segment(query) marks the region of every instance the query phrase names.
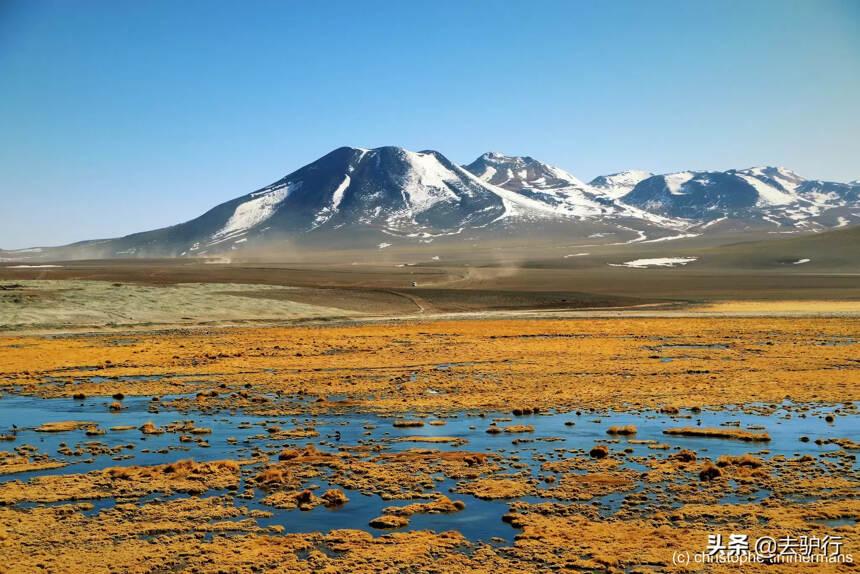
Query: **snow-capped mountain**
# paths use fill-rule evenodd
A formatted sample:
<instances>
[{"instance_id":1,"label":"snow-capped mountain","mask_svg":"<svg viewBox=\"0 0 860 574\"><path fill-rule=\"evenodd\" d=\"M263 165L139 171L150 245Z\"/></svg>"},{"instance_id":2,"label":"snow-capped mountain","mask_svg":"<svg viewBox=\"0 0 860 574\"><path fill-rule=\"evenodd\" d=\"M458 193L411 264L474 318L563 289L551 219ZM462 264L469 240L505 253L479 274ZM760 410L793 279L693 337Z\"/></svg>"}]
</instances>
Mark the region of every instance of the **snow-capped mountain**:
<instances>
[{"instance_id":1,"label":"snow-capped mountain","mask_svg":"<svg viewBox=\"0 0 860 574\"><path fill-rule=\"evenodd\" d=\"M565 171L536 160L530 157L508 156L495 152L489 152L482 155L464 168L491 184L513 190L526 189L538 189L545 190L563 188L572 188L587 189L586 185L572 175Z\"/></svg>"},{"instance_id":2,"label":"snow-capped mountain","mask_svg":"<svg viewBox=\"0 0 860 574\"><path fill-rule=\"evenodd\" d=\"M159 234L148 247L167 251L178 251L178 255L203 254L239 247L244 243L305 234L322 235L349 228L366 228L393 235L428 237L452 232L465 227L481 227L505 216L507 209L504 199L494 190L435 152L414 152L394 147L370 149L342 147L259 190L218 206L195 220L151 233Z\"/></svg>"},{"instance_id":3,"label":"snow-capped mountain","mask_svg":"<svg viewBox=\"0 0 860 574\"><path fill-rule=\"evenodd\" d=\"M219 205L193 220L165 228L114 239L83 242L55 250L42 252L44 256L114 257L207 255L285 239L304 244L314 243L342 247L385 244L393 238L421 241L473 231L490 232L510 229L513 224L527 225L536 220L566 221L570 219L590 217L597 220L612 208L594 202L594 210L582 210L579 205L531 195L524 190L517 192L489 183L434 151L415 152L395 147L370 149L342 147L263 188Z\"/></svg>"},{"instance_id":4,"label":"snow-capped mountain","mask_svg":"<svg viewBox=\"0 0 860 574\"><path fill-rule=\"evenodd\" d=\"M794 172L781 167L757 167L723 172L703 171L688 171L652 176L641 181L629 192L618 199L623 202L662 216L706 223L724 219L786 227L826 228L860 222L858 195L860 189L858 185L806 180Z\"/></svg>"},{"instance_id":5,"label":"snow-capped mountain","mask_svg":"<svg viewBox=\"0 0 860 574\"><path fill-rule=\"evenodd\" d=\"M668 227L680 227L683 223L649 213L618 201L612 191L584 183L564 170L538 161L530 157L508 156L490 151L464 167L485 182L554 207L558 215L582 219L602 219L606 220L630 218L659 224Z\"/></svg>"},{"instance_id":6,"label":"snow-capped mountain","mask_svg":"<svg viewBox=\"0 0 860 574\"><path fill-rule=\"evenodd\" d=\"M258 190L219 205L193 220L166 228L105 240L86 241L59 248L41 248L4 252L1 259L207 255L286 240L294 247L319 245L338 249L367 246L386 246L393 242L429 242L449 236L479 237L483 234L501 234L505 236L610 237L612 241L657 241L667 238L692 237L728 226L734 229L754 226L817 229L860 223L860 184L807 180L784 168L755 168L717 172L682 172L660 175L639 171L628 171L596 178L587 185L566 171L529 158L487 153L465 166L457 165L435 151L414 152L393 146L370 149L342 147Z\"/></svg>"},{"instance_id":7,"label":"snow-capped mountain","mask_svg":"<svg viewBox=\"0 0 860 574\"><path fill-rule=\"evenodd\" d=\"M506 156L495 152L488 152L463 168L487 183L552 206L558 209L559 213L582 217L597 217L603 215L610 215L616 212L615 205L601 194L596 194L594 190L564 170L546 164L529 157Z\"/></svg>"},{"instance_id":8,"label":"snow-capped mountain","mask_svg":"<svg viewBox=\"0 0 860 574\"><path fill-rule=\"evenodd\" d=\"M599 190L612 199L617 199L627 194L640 182L652 176L651 172L639 170L628 170L617 173L603 176L599 176L588 183L591 187Z\"/></svg>"}]
</instances>

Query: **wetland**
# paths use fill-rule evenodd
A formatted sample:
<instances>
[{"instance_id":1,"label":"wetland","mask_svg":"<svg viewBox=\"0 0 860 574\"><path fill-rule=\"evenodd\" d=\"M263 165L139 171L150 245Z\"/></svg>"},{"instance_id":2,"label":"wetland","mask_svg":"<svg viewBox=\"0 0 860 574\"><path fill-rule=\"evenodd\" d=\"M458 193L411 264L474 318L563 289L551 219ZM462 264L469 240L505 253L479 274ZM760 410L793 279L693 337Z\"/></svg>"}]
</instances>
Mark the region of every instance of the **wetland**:
<instances>
[{"instance_id":1,"label":"wetland","mask_svg":"<svg viewBox=\"0 0 860 574\"><path fill-rule=\"evenodd\" d=\"M843 553L856 553L858 502L858 368L856 320L820 318L595 319L415 322L339 326L208 329L62 335L10 335L0 339L0 544L8 572L69 571L451 571L688 571L696 568L672 562L673 551L704 551L710 533L743 532L754 536L841 537ZM752 569L788 569L794 565L756 565ZM815 565L848 572L850 564Z\"/></svg>"}]
</instances>

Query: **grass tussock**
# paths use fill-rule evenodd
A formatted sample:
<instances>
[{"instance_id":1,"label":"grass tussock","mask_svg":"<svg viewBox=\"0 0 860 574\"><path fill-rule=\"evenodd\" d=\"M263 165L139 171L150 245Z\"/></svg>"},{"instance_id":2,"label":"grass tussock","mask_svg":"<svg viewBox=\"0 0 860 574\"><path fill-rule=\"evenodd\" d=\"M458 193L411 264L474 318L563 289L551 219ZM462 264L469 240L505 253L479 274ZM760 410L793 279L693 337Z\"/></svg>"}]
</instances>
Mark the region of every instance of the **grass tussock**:
<instances>
[{"instance_id":1,"label":"grass tussock","mask_svg":"<svg viewBox=\"0 0 860 574\"><path fill-rule=\"evenodd\" d=\"M717 478L722 474L721 470L710 461L706 461L703 465L699 473L700 480L704 482L713 480Z\"/></svg>"},{"instance_id":2,"label":"grass tussock","mask_svg":"<svg viewBox=\"0 0 860 574\"><path fill-rule=\"evenodd\" d=\"M393 426L399 428L420 427L424 427L424 422L419 420L398 420L393 422Z\"/></svg>"},{"instance_id":3,"label":"grass tussock","mask_svg":"<svg viewBox=\"0 0 860 574\"><path fill-rule=\"evenodd\" d=\"M614 435L632 435L637 433L637 429L635 425L630 424L625 426L613 425L607 430L607 434Z\"/></svg>"},{"instance_id":4,"label":"grass tussock","mask_svg":"<svg viewBox=\"0 0 860 574\"><path fill-rule=\"evenodd\" d=\"M609 453L608 447L604 445L597 445L590 450L589 454L592 458L596 458L598 459L607 457Z\"/></svg>"},{"instance_id":5,"label":"grass tussock","mask_svg":"<svg viewBox=\"0 0 860 574\"><path fill-rule=\"evenodd\" d=\"M672 428L663 430L663 434L678 436L703 437L712 438L734 439L753 442L758 441L764 442L772 440L770 436L767 432L758 433L740 429L726 429L710 428L685 427L681 428Z\"/></svg>"},{"instance_id":6,"label":"grass tussock","mask_svg":"<svg viewBox=\"0 0 860 574\"><path fill-rule=\"evenodd\" d=\"M742 466L752 468L756 468L761 467L764 463L762 459L755 457L748 453L743 454L745 455L739 456L723 455L717 459L716 464L718 467L735 466Z\"/></svg>"}]
</instances>

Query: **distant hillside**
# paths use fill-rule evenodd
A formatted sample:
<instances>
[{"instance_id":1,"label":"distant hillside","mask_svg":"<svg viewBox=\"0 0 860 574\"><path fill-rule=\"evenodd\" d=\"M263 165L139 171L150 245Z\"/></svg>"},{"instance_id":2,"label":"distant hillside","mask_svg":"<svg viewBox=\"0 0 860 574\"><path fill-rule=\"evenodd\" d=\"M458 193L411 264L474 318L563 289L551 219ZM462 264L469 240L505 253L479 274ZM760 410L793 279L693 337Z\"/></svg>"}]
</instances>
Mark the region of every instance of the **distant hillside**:
<instances>
[{"instance_id":1,"label":"distant hillside","mask_svg":"<svg viewBox=\"0 0 860 574\"><path fill-rule=\"evenodd\" d=\"M785 237L759 241L742 242L701 250L702 259L712 265L731 267L796 269L800 272L820 270L860 273L860 225L795 237Z\"/></svg>"}]
</instances>

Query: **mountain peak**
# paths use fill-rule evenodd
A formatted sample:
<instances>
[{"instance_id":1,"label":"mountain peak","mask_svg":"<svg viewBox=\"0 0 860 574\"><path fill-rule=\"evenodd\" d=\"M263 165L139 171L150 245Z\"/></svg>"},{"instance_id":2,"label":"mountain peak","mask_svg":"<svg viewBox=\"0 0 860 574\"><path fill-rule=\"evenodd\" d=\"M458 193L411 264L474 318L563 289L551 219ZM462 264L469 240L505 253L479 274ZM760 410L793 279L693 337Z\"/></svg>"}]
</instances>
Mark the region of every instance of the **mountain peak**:
<instances>
[{"instance_id":1,"label":"mountain peak","mask_svg":"<svg viewBox=\"0 0 860 574\"><path fill-rule=\"evenodd\" d=\"M627 194L640 182L652 176L651 172L640 170L626 170L616 173L597 177L588 183L592 187L602 191L605 195L611 199L617 199Z\"/></svg>"},{"instance_id":2,"label":"mountain peak","mask_svg":"<svg viewBox=\"0 0 860 574\"><path fill-rule=\"evenodd\" d=\"M514 191L519 191L523 189L545 189L567 187L585 188L584 184L571 174L561 169L539 161L529 156L510 156L495 152L486 152L473 162L463 167L483 180L493 185Z\"/></svg>"},{"instance_id":3,"label":"mountain peak","mask_svg":"<svg viewBox=\"0 0 860 574\"><path fill-rule=\"evenodd\" d=\"M781 166L756 166L740 170L733 170L741 173L751 175L758 177L769 177L782 178L797 182L805 181L805 179L794 171Z\"/></svg>"}]
</instances>

